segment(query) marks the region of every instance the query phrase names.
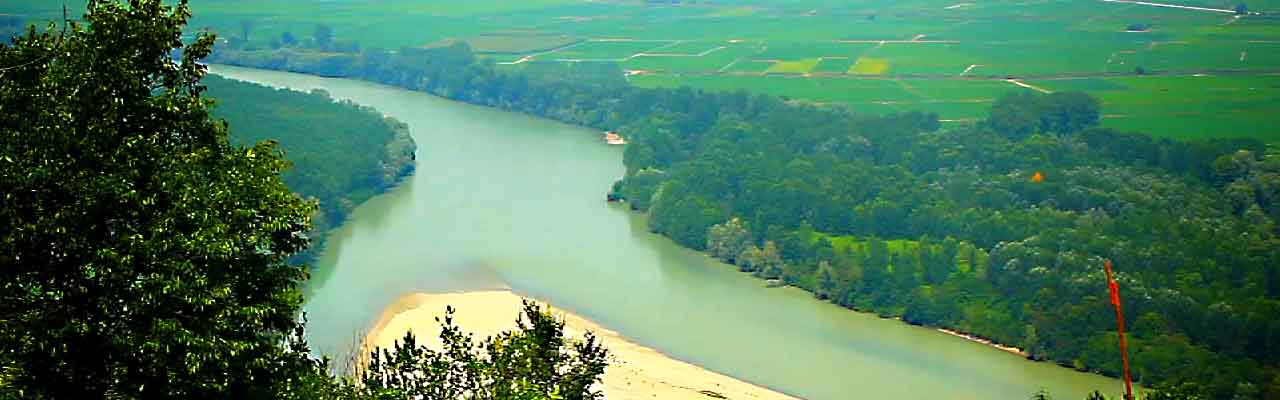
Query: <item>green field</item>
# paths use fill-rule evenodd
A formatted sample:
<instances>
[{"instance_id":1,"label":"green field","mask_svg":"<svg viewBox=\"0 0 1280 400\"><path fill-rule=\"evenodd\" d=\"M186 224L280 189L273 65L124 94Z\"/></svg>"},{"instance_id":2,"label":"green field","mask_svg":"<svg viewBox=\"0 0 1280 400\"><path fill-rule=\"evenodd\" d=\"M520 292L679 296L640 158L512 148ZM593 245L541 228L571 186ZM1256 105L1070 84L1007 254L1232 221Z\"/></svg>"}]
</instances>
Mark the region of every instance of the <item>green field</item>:
<instances>
[{"instance_id":1,"label":"green field","mask_svg":"<svg viewBox=\"0 0 1280 400\"><path fill-rule=\"evenodd\" d=\"M659 41L608 41L595 40L585 42L558 50L541 56L540 60L555 60L572 61L576 60L591 61L621 61L650 50L658 49L675 42Z\"/></svg>"},{"instance_id":2,"label":"green field","mask_svg":"<svg viewBox=\"0 0 1280 400\"><path fill-rule=\"evenodd\" d=\"M1117 87L1094 92L1104 101L1104 125L1120 129L1147 132L1155 135L1186 139L1218 137L1253 137L1280 144L1280 131L1275 129L1277 105L1280 105L1280 75L1263 76L1131 77L1109 79L1105 81ZM1043 87L1055 87L1055 82L1049 81L1044 83Z\"/></svg>"},{"instance_id":3,"label":"green field","mask_svg":"<svg viewBox=\"0 0 1280 400\"><path fill-rule=\"evenodd\" d=\"M625 69L671 72L710 72L718 71L735 62L749 57L758 50L753 46L742 44L724 44L702 50L697 53L689 54L675 53L671 50L681 46L679 45L661 49L654 53L629 59L622 64Z\"/></svg>"},{"instance_id":4,"label":"green field","mask_svg":"<svg viewBox=\"0 0 1280 400\"><path fill-rule=\"evenodd\" d=\"M1106 125L1171 137L1255 136L1280 141L1269 127L1280 125L1280 99L1273 85L1280 70L1280 19L1097 1L1049 0L1033 2L962 2L950 0L745 0L728 3L657 4L635 1L601 2L558 0L445 2L405 0L365 1L222 0L195 2L194 27L207 27L225 38L238 39L249 24L249 42L262 46L286 32L307 40L319 22L331 26L337 39L358 42L362 48L418 47L449 40L463 40L495 62L514 62L526 56L541 62L618 62L623 69L650 72L631 81L644 86L691 86L719 90L748 89L815 103L845 103L875 112L923 109L937 112L946 120L980 119L991 99L1007 90L1019 90L1003 80L1013 76L1051 90L1084 90L1105 100ZM61 5L42 0L16 0L0 5L0 12L37 19L58 17ZM1169 0L1173 4L1232 9L1236 2L1221 0ZM1280 13L1280 0L1248 1L1251 11ZM1127 32L1130 26L1147 27L1143 32ZM1197 74L1213 75L1213 79L1194 79Z\"/></svg>"},{"instance_id":5,"label":"green field","mask_svg":"<svg viewBox=\"0 0 1280 400\"><path fill-rule=\"evenodd\" d=\"M474 50L479 53L523 54L533 52L547 51L566 46L578 42L578 39L565 35L541 35L534 33L512 33L506 34L479 35L462 39Z\"/></svg>"},{"instance_id":6,"label":"green field","mask_svg":"<svg viewBox=\"0 0 1280 400\"><path fill-rule=\"evenodd\" d=\"M843 74L852 66L854 59L850 57L838 57L834 58L830 57L825 57L819 60L821 61L812 69L812 72L825 73L830 73Z\"/></svg>"},{"instance_id":7,"label":"green field","mask_svg":"<svg viewBox=\"0 0 1280 400\"><path fill-rule=\"evenodd\" d=\"M884 58L880 58L865 56L858 58L849 68L848 73L858 75L884 75L889 71L891 64L891 60Z\"/></svg>"},{"instance_id":8,"label":"green field","mask_svg":"<svg viewBox=\"0 0 1280 400\"><path fill-rule=\"evenodd\" d=\"M805 59L790 61L781 61L774 64L765 72L769 73L800 74L806 74L819 64L820 59L816 58L808 58L810 59Z\"/></svg>"}]
</instances>

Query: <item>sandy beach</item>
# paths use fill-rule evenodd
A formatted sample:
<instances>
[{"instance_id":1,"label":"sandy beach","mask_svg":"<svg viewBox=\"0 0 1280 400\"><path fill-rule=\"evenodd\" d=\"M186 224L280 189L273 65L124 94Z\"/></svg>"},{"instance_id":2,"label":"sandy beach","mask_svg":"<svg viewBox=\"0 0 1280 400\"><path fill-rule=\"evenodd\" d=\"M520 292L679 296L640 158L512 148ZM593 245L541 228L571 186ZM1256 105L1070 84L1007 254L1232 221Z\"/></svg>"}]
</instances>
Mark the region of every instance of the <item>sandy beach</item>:
<instances>
[{"instance_id":1,"label":"sandy beach","mask_svg":"<svg viewBox=\"0 0 1280 400\"><path fill-rule=\"evenodd\" d=\"M708 370L668 356L657 351L634 343L617 333L576 315L552 308L553 313L564 319L566 335L578 338L586 331L592 331L603 341L610 353L610 361L603 378L603 390L606 398L612 400L643 399L796 399L790 396ZM509 291L481 291L477 292L433 294L413 294L399 299L384 312L365 340L365 346L389 347L407 331L413 331L421 342L438 349L440 328L435 318L443 315L446 305L456 308L455 323L466 332L473 333L477 339L514 328L515 321L522 309L520 296Z\"/></svg>"},{"instance_id":2,"label":"sandy beach","mask_svg":"<svg viewBox=\"0 0 1280 400\"><path fill-rule=\"evenodd\" d=\"M1028 356L1027 352L1019 348L1000 344L984 338L949 329L941 328L935 329L939 332L958 337L1004 351L1024 357Z\"/></svg>"}]
</instances>

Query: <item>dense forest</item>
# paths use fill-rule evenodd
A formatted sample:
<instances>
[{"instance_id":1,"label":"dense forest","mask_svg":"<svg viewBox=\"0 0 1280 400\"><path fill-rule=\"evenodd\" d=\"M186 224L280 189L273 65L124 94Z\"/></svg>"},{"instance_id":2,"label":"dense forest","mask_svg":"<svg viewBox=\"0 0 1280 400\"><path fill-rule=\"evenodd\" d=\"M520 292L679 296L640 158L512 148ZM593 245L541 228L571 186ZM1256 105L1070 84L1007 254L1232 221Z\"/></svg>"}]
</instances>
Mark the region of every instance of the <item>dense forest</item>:
<instances>
[{"instance_id":1,"label":"dense forest","mask_svg":"<svg viewBox=\"0 0 1280 400\"><path fill-rule=\"evenodd\" d=\"M625 151L626 175L609 194L650 215L652 229L688 247L703 250L760 277L796 285L839 305L920 324L959 330L1025 349L1032 358L1114 376L1120 372L1114 315L1108 301L1103 259L1115 261L1127 311L1135 377L1145 384L1208 398L1280 399L1280 248L1275 221L1280 217L1280 160L1262 143L1247 139L1177 142L1099 127L1100 102L1082 93L1012 93L996 101L985 121L942 130L935 115L914 112L875 117L840 107L821 107L743 92L721 93L689 89L644 89L628 86L616 66L585 63L569 67L529 64L518 69L498 69L475 57L463 43L443 47L339 52L290 45L271 49L223 49L211 58L216 62L361 79L429 92L452 99L528 113L595 128L620 130L632 142Z\"/></svg>"},{"instance_id":2,"label":"dense forest","mask_svg":"<svg viewBox=\"0 0 1280 400\"><path fill-rule=\"evenodd\" d=\"M293 166L283 174L283 180L289 188L304 196L319 201L319 208L312 218L314 229L311 251L321 248L328 230L338 227L354 207L393 185L402 177L413 172L415 145L404 124L383 116L375 110L344 101L338 103L320 89L309 93L278 89L222 78L215 75L204 78L203 83L208 89L208 96L216 100L213 115L230 123L233 141L247 146L267 139L278 143Z\"/></svg>"},{"instance_id":3,"label":"dense forest","mask_svg":"<svg viewBox=\"0 0 1280 400\"><path fill-rule=\"evenodd\" d=\"M280 112L305 105L357 119L334 135L373 132L364 144L374 144L350 182L337 173L334 185L296 173L298 187L288 188L280 175L290 167L280 147L271 141L243 144L267 134L288 144L303 135L298 131L250 132L233 140L226 123L211 114L202 59L210 53L216 37L204 33L187 45L179 40L190 14L186 1L134 0L127 3L91 0L83 22L58 31L34 30L0 46L0 399L394 399L417 398L528 399L599 399L594 386L606 365L607 351L589 333L581 340L566 338L563 323L542 307L526 302L518 328L481 341L461 331L446 314L440 349L419 345L410 333L392 349L380 350L357 376L333 377L328 360L315 358L304 339L305 315L299 315L307 267L292 260L312 242L308 235L316 206L292 191L335 194L371 180L368 160L379 160L392 133L375 113L333 103L321 94L292 94L212 80L227 119L253 122L260 117L240 106ZM294 145L290 154L326 154L321 148ZM397 155L407 147L402 143L392 146Z\"/></svg>"}]
</instances>

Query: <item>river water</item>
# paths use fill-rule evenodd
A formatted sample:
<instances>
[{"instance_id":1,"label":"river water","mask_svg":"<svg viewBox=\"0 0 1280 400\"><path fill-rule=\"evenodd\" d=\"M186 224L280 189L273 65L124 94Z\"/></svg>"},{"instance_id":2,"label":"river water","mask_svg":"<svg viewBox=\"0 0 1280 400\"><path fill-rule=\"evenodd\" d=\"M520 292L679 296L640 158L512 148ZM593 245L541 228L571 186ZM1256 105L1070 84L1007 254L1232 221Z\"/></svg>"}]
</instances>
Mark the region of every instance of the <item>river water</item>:
<instances>
[{"instance_id":1,"label":"river water","mask_svg":"<svg viewBox=\"0 0 1280 400\"><path fill-rule=\"evenodd\" d=\"M796 396L814 399L1024 399L1042 387L1061 399L1082 399L1089 390L1117 393L1119 381L1042 363L934 331L843 309L794 288L765 288L765 282L646 231L644 217L603 200L610 185L623 174L621 148L604 145L599 132L524 115L458 103L420 93L357 81L215 65L212 71L231 78L302 90L323 88L336 98L371 106L408 124L418 147L417 172L397 188L360 206L345 225L334 232L308 287L309 340L317 351L340 356L390 303L406 293L508 288L589 318L638 342L685 361Z\"/></svg>"}]
</instances>

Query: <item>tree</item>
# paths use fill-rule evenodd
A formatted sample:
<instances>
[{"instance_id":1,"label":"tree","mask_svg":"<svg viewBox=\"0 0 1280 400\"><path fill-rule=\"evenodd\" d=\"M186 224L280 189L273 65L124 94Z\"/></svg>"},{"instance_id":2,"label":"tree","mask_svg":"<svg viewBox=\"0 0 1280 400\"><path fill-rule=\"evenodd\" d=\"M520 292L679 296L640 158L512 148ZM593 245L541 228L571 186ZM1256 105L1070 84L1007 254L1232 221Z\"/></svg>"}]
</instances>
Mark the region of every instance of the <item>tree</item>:
<instances>
[{"instance_id":1,"label":"tree","mask_svg":"<svg viewBox=\"0 0 1280 400\"><path fill-rule=\"evenodd\" d=\"M1057 92L1044 96L1040 111L1041 115L1041 131L1062 134L1071 134L1098 124L1101 116L1101 109L1100 102L1095 98L1083 92L1074 91L1070 92Z\"/></svg>"},{"instance_id":2,"label":"tree","mask_svg":"<svg viewBox=\"0 0 1280 400\"><path fill-rule=\"evenodd\" d=\"M1171 386L1162 386L1148 392L1143 397L1144 400L1200 400L1206 398L1203 394L1203 389L1197 383L1185 382Z\"/></svg>"},{"instance_id":3,"label":"tree","mask_svg":"<svg viewBox=\"0 0 1280 400\"><path fill-rule=\"evenodd\" d=\"M709 227L707 235L707 252L714 256L733 263L736 257L744 251L751 243L750 231L740 218L733 218L728 221Z\"/></svg>"},{"instance_id":4,"label":"tree","mask_svg":"<svg viewBox=\"0 0 1280 400\"><path fill-rule=\"evenodd\" d=\"M771 279L780 278L782 275L784 263L777 245L772 241L767 241L764 246L760 251L759 256L759 263L756 269L757 274L765 278Z\"/></svg>"},{"instance_id":5,"label":"tree","mask_svg":"<svg viewBox=\"0 0 1280 400\"><path fill-rule=\"evenodd\" d=\"M289 164L270 140L245 148L229 142L227 125L211 117L201 81L206 69L198 62L209 53L215 37L203 33L185 47L179 40L190 13L186 0L169 7L164 0L133 0L126 5L113 1L91 1L84 18L89 27L70 26L64 35L32 32L0 48L0 167L0 333L0 399L137 398L353 399L398 398L439 382L424 380L440 370L473 375L462 391L485 398L586 399L598 397L591 388L605 367L606 350L589 333L584 341L565 340L562 322L528 302L519 328L466 349L468 354L434 352L418 345L401 346L383 360L421 360L416 354L438 354L446 364L374 363L362 387L328 375L328 360L312 358L298 314L306 267L287 260L308 244L309 214L317 208L288 191L279 175ZM453 329L454 343L467 336Z\"/></svg>"},{"instance_id":6,"label":"tree","mask_svg":"<svg viewBox=\"0 0 1280 400\"><path fill-rule=\"evenodd\" d=\"M280 37L280 41L284 47L291 47L297 45L297 39L293 33L287 31L282 33Z\"/></svg>"},{"instance_id":7,"label":"tree","mask_svg":"<svg viewBox=\"0 0 1280 400\"><path fill-rule=\"evenodd\" d=\"M747 272L754 272L763 267L764 263L760 248L753 245L750 245L735 257L736 263L739 267L740 271Z\"/></svg>"},{"instance_id":8,"label":"tree","mask_svg":"<svg viewBox=\"0 0 1280 400\"><path fill-rule=\"evenodd\" d=\"M1039 122L1036 109L1039 103L1038 95L1027 92L1021 93L1015 92L1002 96L992 107L987 122L994 130L1014 139L1021 139L1035 133Z\"/></svg>"},{"instance_id":9,"label":"tree","mask_svg":"<svg viewBox=\"0 0 1280 400\"><path fill-rule=\"evenodd\" d=\"M282 347L300 329L296 317L302 298L298 287L306 275L305 267L285 261L307 245L308 214L316 207L292 194L278 177L288 164L270 141L246 148L229 144L226 126L210 117L199 83L206 70L198 61L209 54L215 37L203 33L185 47L179 39L190 13L186 0L171 7L160 0L135 0L126 5L113 1L91 1L83 19L89 28L73 25L64 34L32 33L0 48L0 110L0 222L0 353L0 367L15 372L2 390L23 398L251 398L288 397L304 371L317 371L303 345Z\"/></svg>"},{"instance_id":10,"label":"tree","mask_svg":"<svg viewBox=\"0 0 1280 400\"><path fill-rule=\"evenodd\" d=\"M241 39L247 42L250 40L250 35L255 23L252 19L244 19L240 21L241 33Z\"/></svg>"},{"instance_id":11,"label":"tree","mask_svg":"<svg viewBox=\"0 0 1280 400\"><path fill-rule=\"evenodd\" d=\"M328 49L332 43L333 39L333 32L331 27L325 24L317 24L313 34L313 38L318 49Z\"/></svg>"},{"instance_id":12,"label":"tree","mask_svg":"<svg viewBox=\"0 0 1280 400\"><path fill-rule=\"evenodd\" d=\"M814 292L817 297L821 299L826 299L833 298L836 290L837 284L831 264L825 260L821 260L818 266L818 279L817 288Z\"/></svg>"},{"instance_id":13,"label":"tree","mask_svg":"<svg viewBox=\"0 0 1280 400\"><path fill-rule=\"evenodd\" d=\"M1267 155L1265 144L1255 140L1174 141L1098 128L1098 101L1075 93L1044 95L1025 90L998 100L984 122L927 134L931 119L900 115L872 116L833 107L815 107L764 95L742 96L690 89L645 89L573 80L563 65L525 65L520 71L559 71L539 74L495 70L461 45L385 53L375 62L356 60L352 69L326 60L355 58L318 51L290 59L289 69L362 78L479 104L493 105L601 129L627 127L635 139L623 155L627 173L617 192L635 208L649 212L651 229L697 250L708 247L708 228L736 217L748 221L753 239L777 242L783 260L797 267L783 269L787 279L807 288L819 287L821 260L838 267L836 303L888 315L933 320L1008 344L1023 344L1030 323L1046 358L1082 369L1117 374L1113 346L1100 340L1115 329L1104 316L1106 300L1089 295L1097 282L1097 261L1105 257L1127 266L1121 277L1134 288L1133 317L1155 312L1177 322L1157 337L1135 337L1135 341L1167 340L1182 350L1160 345L1160 354L1186 353L1182 361L1160 356L1134 358L1144 383L1195 382L1203 385L1204 398L1229 398L1240 381L1253 382L1267 398L1274 398L1280 358L1272 343L1280 324L1272 323L1280 313L1274 301L1280 291L1280 253L1273 233L1280 208L1280 173L1262 173L1265 156L1237 157L1238 150ZM952 268L912 254L926 236L955 238L963 245L950 258L960 261ZM750 246L735 257L741 268L771 277L761 249ZM829 237L848 258L826 259L813 237ZM228 52L231 63L264 66L252 52ZM506 84L521 75L530 77L522 85ZM1043 169L1043 183L1030 178Z\"/></svg>"},{"instance_id":14,"label":"tree","mask_svg":"<svg viewBox=\"0 0 1280 400\"><path fill-rule=\"evenodd\" d=\"M557 319L540 306L526 299L521 317L517 321L517 329L475 343L453 323L454 309L447 308L440 337L443 346L436 351L417 344L411 331L391 349L384 349L372 353L368 367L362 374L361 398L412 398L445 399L466 398L487 400L516 399L599 399L602 394L593 388L608 363L608 353L589 331L581 341L572 341L564 337L564 322Z\"/></svg>"},{"instance_id":15,"label":"tree","mask_svg":"<svg viewBox=\"0 0 1280 400\"><path fill-rule=\"evenodd\" d=\"M1044 359L1041 341L1034 325L1030 324L1026 324L1022 347L1027 353L1029 358L1040 360Z\"/></svg>"},{"instance_id":16,"label":"tree","mask_svg":"<svg viewBox=\"0 0 1280 400\"><path fill-rule=\"evenodd\" d=\"M1040 389L1031 396L1031 400L1052 400L1052 398L1049 394L1045 389Z\"/></svg>"}]
</instances>

